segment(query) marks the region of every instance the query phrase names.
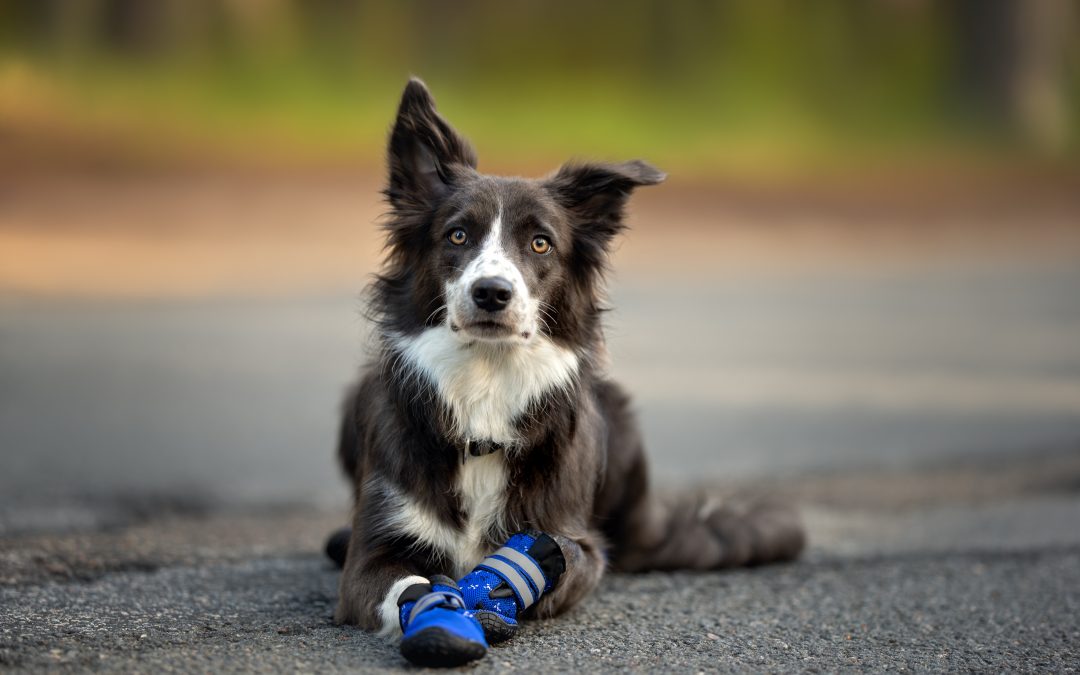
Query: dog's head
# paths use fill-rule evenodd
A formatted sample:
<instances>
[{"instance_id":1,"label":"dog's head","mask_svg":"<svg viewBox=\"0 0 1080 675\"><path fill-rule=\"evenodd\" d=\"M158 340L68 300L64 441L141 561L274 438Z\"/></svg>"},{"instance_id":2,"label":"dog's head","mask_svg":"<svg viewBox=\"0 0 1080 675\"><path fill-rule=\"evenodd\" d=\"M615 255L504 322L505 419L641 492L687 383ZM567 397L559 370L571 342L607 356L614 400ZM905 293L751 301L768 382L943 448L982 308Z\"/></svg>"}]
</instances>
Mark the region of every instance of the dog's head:
<instances>
[{"instance_id":1,"label":"dog's head","mask_svg":"<svg viewBox=\"0 0 1080 675\"><path fill-rule=\"evenodd\" d=\"M388 145L389 183L385 193L392 208L388 222L389 265L378 286L378 310L384 323L396 334L409 334L444 324L463 342L524 343L541 333L563 342L581 341L596 327L598 283L612 238L621 230L624 205L634 187L659 183L665 175L642 161L613 164L569 164L543 180L487 176L476 171L476 156L469 144L436 111L432 97L422 82L413 78L406 87Z\"/></svg>"}]
</instances>

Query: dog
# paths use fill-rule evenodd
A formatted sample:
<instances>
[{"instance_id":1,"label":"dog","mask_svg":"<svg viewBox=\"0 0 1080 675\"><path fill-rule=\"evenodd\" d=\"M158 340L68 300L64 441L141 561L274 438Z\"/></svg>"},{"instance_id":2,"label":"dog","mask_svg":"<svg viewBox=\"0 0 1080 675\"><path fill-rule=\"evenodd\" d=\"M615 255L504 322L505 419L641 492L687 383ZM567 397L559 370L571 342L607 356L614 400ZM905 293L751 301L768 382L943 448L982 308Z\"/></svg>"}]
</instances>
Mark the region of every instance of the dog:
<instances>
[{"instance_id":1,"label":"dog","mask_svg":"<svg viewBox=\"0 0 1080 675\"><path fill-rule=\"evenodd\" d=\"M335 622L401 635L402 654L420 665L451 666L481 658L488 644L513 636L519 618L555 616L576 604L596 587L605 571L709 570L795 559L804 546L804 533L794 510L772 503L732 504L701 496L666 502L650 492L645 451L626 393L605 374L603 279L613 241L624 229L624 207L635 188L660 184L666 175L644 161L568 164L540 180L482 175L472 146L441 117L425 84L414 78L406 85L389 139L385 265L370 289L378 352L346 396L337 455L355 491L352 525L330 539L326 551L343 567Z\"/></svg>"}]
</instances>

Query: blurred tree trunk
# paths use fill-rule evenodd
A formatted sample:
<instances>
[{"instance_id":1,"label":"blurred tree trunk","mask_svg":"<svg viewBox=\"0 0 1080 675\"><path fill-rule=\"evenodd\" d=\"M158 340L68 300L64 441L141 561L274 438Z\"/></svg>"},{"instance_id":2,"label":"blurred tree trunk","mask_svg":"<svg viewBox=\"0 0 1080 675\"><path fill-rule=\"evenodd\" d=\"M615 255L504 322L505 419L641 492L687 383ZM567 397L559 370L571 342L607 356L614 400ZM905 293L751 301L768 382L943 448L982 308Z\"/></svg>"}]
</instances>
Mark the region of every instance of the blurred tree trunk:
<instances>
[{"instance_id":1,"label":"blurred tree trunk","mask_svg":"<svg viewBox=\"0 0 1080 675\"><path fill-rule=\"evenodd\" d=\"M1071 30L1071 0L958 0L953 18L958 36L958 72L962 89L980 109L989 123L1010 129L1037 149L1050 152L1060 149L1067 142L1068 125L1065 96L1066 52Z\"/></svg>"},{"instance_id":2,"label":"blurred tree trunk","mask_svg":"<svg viewBox=\"0 0 1080 675\"><path fill-rule=\"evenodd\" d=\"M1016 29L1018 46L1011 87L1012 112L1028 139L1041 149L1048 151L1056 151L1062 148L1068 140L1066 53L1072 27L1072 6L1069 0L1024 0L1017 3Z\"/></svg>"},{"instance_id":3,"label":"blurred tree trunk","mask_svg":"<svg viewBox=\"0 0 1080 675\"><path fill-rule=\"evenodd\" d=\"M165 45L168 35L167 8L165 2L148 2L144 0L107 0L104 6L103 25L106 41L109 46L120 51L146 55L157 52Z\"/></svg>"},{"instance_id":4,"label":"blurred tree trunk","mask_svg":"<svg viewBox=\"0 0 1080 675\"><path fill-rule=\"evenodd\" d=\"M95 19L101 15L102 4L101 0L87 0L83 2L67 2L63 0L40 0L40 2L29 5L34 15L31 25L36 37L55 47L57 53L69 58L75 58L94 46L99 37L95 32Z\"/></svg>"}]
</instances>

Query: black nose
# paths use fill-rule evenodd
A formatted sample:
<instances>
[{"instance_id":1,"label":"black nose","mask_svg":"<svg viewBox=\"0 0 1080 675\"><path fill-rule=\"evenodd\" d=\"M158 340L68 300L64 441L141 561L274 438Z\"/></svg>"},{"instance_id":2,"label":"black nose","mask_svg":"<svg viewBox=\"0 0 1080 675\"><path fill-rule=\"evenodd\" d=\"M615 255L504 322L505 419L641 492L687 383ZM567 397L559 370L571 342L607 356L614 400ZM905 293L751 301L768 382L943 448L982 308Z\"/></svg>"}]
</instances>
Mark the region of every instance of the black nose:
<instances>
[{"instance_id":1,"label":"black nose","mask_svg":"<svg viewBox=\"0 0 1080 675\"><path fill-rule=\"evenodd\" d=\"M513 285L507 280L500 277L487 277L477 280L472 287L472 297L475 303L480 309L492 312L502 311L509 303L513 294Z\"/></svg>"}]
</instances>

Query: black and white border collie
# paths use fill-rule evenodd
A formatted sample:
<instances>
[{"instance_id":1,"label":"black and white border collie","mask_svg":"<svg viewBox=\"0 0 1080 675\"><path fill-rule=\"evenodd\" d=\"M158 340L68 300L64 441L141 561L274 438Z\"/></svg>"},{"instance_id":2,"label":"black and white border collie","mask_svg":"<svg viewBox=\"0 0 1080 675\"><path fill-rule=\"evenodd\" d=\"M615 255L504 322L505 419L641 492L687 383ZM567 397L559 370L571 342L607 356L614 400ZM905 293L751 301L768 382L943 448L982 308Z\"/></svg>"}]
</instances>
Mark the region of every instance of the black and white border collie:
<instances>
[{"instance_id":1,"label":"black and white border collie","mask_svg":"<svg viewBox=\"0 0 1080 675\"><path fill-rule=\"evenodd\" d=\"M660 183L665 175L645 162L569 164L539 181L479 174L474 150L438 113L424 84L414 78L405 89L389 143L387 259L371 293L380 351L347 396L340 436L339 459L356 492L352 527L331 541L327 550L343 567L336 621L388 632L399 631L398 600L404 590L437 574L459 579L517 531L545 532L557 542L566 566L557 585L530 608L526 616L549 617L570 608L595 588L605 570L712 569L793 559L805 540L795 513L783 506L730 504L703 496L663 502L649 491L645 451L625 394L605 373L602 282L611 242L623 229L623 210L634 188Z\"/></svg>"}]
</instances>

